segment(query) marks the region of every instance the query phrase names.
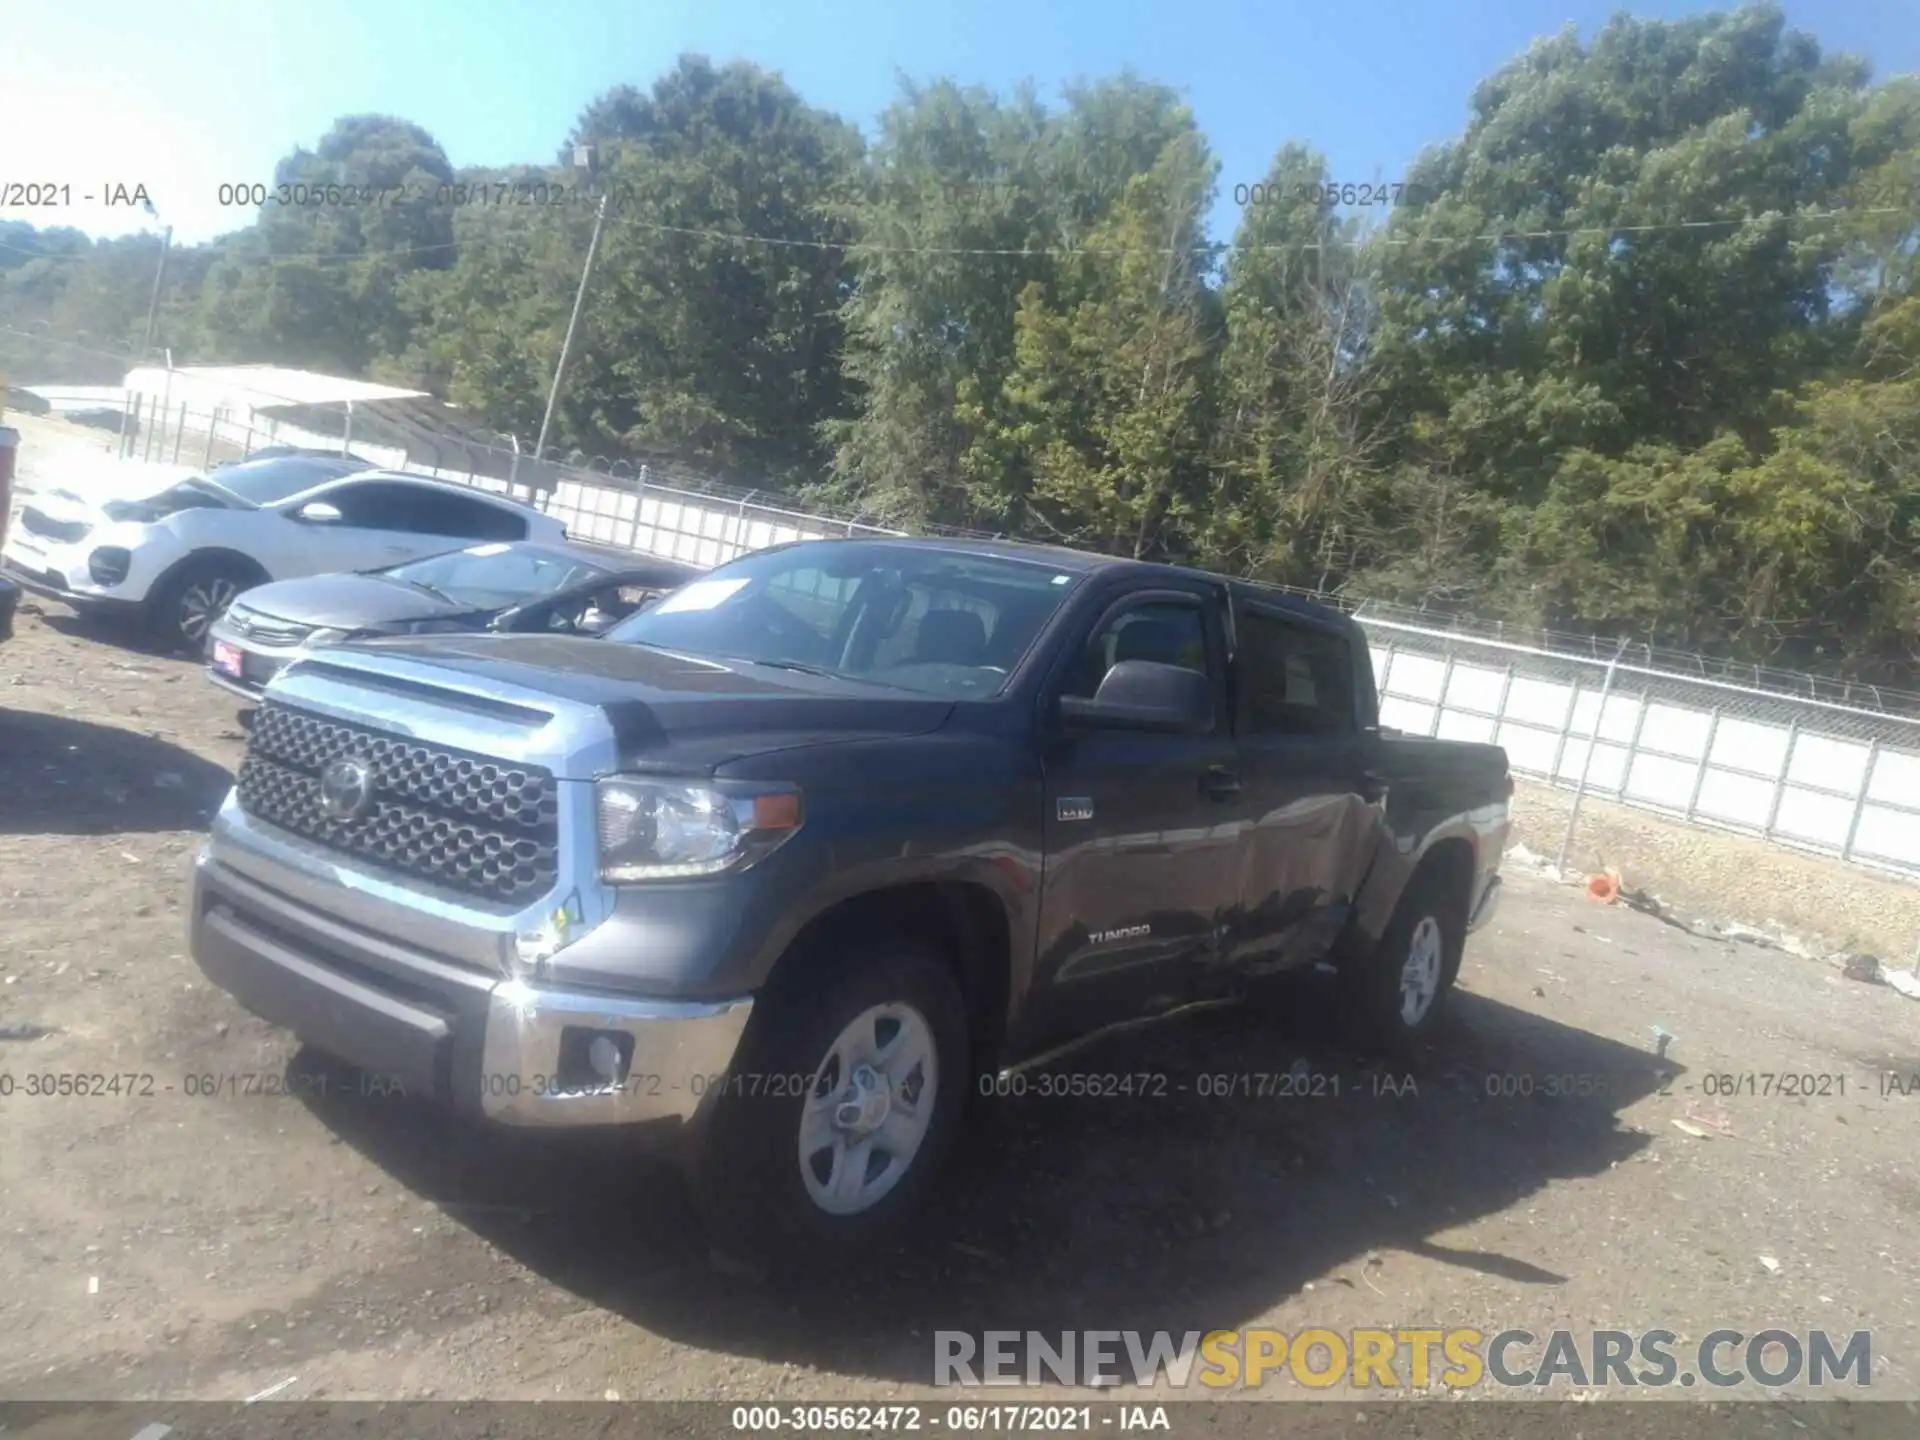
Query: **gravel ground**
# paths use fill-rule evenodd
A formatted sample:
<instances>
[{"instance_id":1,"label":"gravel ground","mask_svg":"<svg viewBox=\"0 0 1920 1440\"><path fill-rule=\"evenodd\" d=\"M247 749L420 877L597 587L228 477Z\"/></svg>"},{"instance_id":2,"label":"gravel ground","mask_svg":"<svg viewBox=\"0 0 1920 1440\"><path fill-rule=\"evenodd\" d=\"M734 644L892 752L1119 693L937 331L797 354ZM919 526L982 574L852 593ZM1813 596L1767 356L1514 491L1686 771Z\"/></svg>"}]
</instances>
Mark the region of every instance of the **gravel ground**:
<instances>
[{"instance_id":1,"label":"gravel ground","mask_svg":"<svg viewBox=\"0 0 1920 1440\"><path fill-rule=\"evenodd\" d=\"M1471 943L1447 1033L1405 1070L1379 1070L1332 1043L1323 999L1308 986L1083 1054L1075 1069L1166 1074L1162 1098L1009 1100L969 1135L954 1182L909 1245L831 1290L796 1296L714 1271L675 1176L606 1135L576 1140L477 1132L400 1099L350 1096L351 1080L206 985L185 954L181 909L189 859L242 751L231 703L189 664L140 653L48 606L29 605L0 663L0 1027L0 1066L0 1305L0 1399L238 1399L290 1380L278 1399L954 1399L931 1387L934 1331L1442 1325L1535 1331L1665 1327L1694 1342L1713 1328L1872 1331L1874 1397L1920 1399L1913 1106L1884 1076L1920 1086L1920 1005L1778 951L1706 939L1520 873L1497 920ZM1299 1058L1341 1082L1338 1099L1201 1098L1198 1076L1282 1073ZM195 1075L332 1078L328 1097L188 1096ZM1745 1073L1835 1076L1813 1097L1725 1096L1714 1076ZM27 1096L25 1076L61 1073L149 1076L121 1095ZM1553 1076L1594 1077L1590 1095L1549 1097ZM1262 1396L1307 1397L1291 1379L1273 1379Z\"/></svg>"},{"instance_id":2,"label":"gravel ground","mask_svg":"<svg viewBox=\"0 0 1920 1440\"><path fill-rule=\"evenodd\" d=\"M1871 953L1895 969L1920 962L1920 883L1751 837L1678 822L1590 795L1583 801L1567 868L1589 874L1618 868L1626 884L1650 890L1688 914L1765 928L1775 926L1804 940L1814 952ZM1515 799L1516 832L1526 845L1548 862L1557 858L1573 798L1569 791L1522 781Z\"/></svg>"}]
</instances>

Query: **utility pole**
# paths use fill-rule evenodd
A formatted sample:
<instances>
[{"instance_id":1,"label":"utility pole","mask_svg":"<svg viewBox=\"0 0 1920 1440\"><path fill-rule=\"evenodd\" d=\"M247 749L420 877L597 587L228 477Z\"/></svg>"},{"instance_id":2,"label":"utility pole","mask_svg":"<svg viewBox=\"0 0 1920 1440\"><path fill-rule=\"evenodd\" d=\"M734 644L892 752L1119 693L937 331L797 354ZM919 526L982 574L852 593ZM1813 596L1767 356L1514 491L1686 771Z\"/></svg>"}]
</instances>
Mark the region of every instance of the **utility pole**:
<instances>
[{"instance_id":1,"label":"utility pole","mask_svg":"<svg viewBox=\"0 0 1920 1440\"><path fill-rule=\"evenodd\" d=\"M163 241L157 266L139 360L143 366L150 353L157 316L157 309L161 293L165 267L174 228L169 225L164 230ZM131 408L131 391L123 387L123 410L120 428L119 452L124 456L127 451L129 412Z\"/></svg>"},{"instance_id":2,"label":"utility pole","mask_svg":"<svg viewBox=\"0 0 1920 1440\"><path fill-rule=\"evenodd\" d=\"M558 395L575 337L607 209L609 194L603 192L596 210L596 217L581 279L553 379L534 453L536 463L542 459Z\"/></svg>"}]
</instances>

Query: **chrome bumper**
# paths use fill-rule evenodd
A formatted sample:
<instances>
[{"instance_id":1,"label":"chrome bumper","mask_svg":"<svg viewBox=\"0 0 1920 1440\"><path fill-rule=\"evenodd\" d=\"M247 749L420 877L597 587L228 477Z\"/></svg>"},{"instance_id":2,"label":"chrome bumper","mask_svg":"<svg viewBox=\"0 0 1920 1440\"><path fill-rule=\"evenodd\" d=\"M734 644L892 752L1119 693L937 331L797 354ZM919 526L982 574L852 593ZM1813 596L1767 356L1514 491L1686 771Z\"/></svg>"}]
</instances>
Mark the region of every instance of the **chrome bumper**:
<instances>
[{"instance_id":1,"label":"chrome bumper","mask_svg":"<svg viewBox=\"0 0 1920 1440\"><path fill-rule=\"evenodd\" d=\"M514 1126L567 1127L690 1121L730 1071L751 1009L751 1000L676 1001L567 990L511 979L354 925L221 863L203 849L194 868L189 918L191 955L209 979L254 1014L383 1081L380 1094L450 1101L457 1108ZM594 1079L587 1057L596 1037L612 1042L619 1060L613 1084Z\"/></svg>"},{"instance_id":2,"label":"chrome bumper","mask_svg":"<svg viewBox=\"0 0 1920 1440\"><path fill-rule=\"evenodd\" d=\"M719 1091L735 1056L752 1005L749 999L712 1003L634 1000L537 988L515 980L495 985L489 1000L479 1082L482 1109L489 1118L511 1125L566 1127L692 1118L705 1094ZM617 1037L625 1062L620 1081L592 1088L561 1080L569 1029L581 1036Z\"/></svg>"},{"instance_id":3,"label":"chrome bumper","mask_svg":"<svg viewBox=\"0 0 1920 1440\"><path fill-rule=\"evenodd\" d=\"M1502 885L1501 877L1495 873L1488 881L1468 921L1467 932L1472 933L1485 925L1497 911Z\"/></svg>"}]
</instances>

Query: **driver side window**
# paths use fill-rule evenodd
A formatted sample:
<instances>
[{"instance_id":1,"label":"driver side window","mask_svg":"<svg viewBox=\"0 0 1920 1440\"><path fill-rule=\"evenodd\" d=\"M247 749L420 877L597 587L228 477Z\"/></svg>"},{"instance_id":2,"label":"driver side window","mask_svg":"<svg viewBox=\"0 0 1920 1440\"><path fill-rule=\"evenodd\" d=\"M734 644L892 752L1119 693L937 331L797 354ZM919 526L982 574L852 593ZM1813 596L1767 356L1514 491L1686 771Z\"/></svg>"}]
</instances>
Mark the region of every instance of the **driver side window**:
<instances>
[{"instance_id":1,"label":"driver side window","mask_svg":"<svg viewBox=\"0 0 1920 1440\"><path fill-rule=\"evenodd\" d=\"M1202 610L1197 606L1165 602L1143 602L1111 618L1091 639L1069 672L1060 692L1064 695L1092 698L1109 669L1124 660L1147 660L1208 673L1206 637Z\"/></svg>"}]
</instances>

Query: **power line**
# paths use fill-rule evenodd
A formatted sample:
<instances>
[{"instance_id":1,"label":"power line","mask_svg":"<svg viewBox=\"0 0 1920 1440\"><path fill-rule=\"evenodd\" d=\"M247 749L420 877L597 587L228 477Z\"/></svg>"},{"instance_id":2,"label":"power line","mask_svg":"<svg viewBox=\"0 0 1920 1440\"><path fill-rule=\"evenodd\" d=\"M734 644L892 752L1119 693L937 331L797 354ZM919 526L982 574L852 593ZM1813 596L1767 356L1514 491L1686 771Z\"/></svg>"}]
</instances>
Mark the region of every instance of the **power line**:
<instances>
[{"instance_id":1,"label":"power line","mask_svg":"<svg viewBox=\"0 0 1920 1440\"><path fill-rule=\"evenodd\" d=\"M1445 243L1502 242L1534 239L1619 236L1747 225L1771 219L1811 221L1912 213L1896 207L1881 207L1852 210L1787 213L1726 219L1548 230L1499 231L1460 236L1432 235L1396 238L1379 233L1346 239L1323 239L1276 244L1242 245L1235 242L1179 247L1133 246L1117 247L1081 246L977 247L904 246L870 242L810 241L660 224L627 218L624 225L657 233L735 242L858 253L999 257L1151 254L1206 254L1219 248L1238 253L1316 252L1325 249L1355 249L1377 244L1408 246Z\"/></svg>"},{"instance_id":2,"label":"power line","mask_svg":"<svg viewBox=\"0 0 1920 1440\"><path fill-rule=\"evenodd\" d=\"M613 217L618 228L727 243L849 254L888 254L991 258L1206 254L1223 249L1231 253L1313 253L1331 249L1358 249L1376 245L1403 247L1446 244L1501 243L1531 240L1616 237L1695 231L1742 226L1774 220L1798 223L1909 215L1913 212L1897 206L1811 212L1780 212L1731 218L1551 229L1508 230L1459 235L1392 236L1377 231L1366 235L1247 245L1231 241L1188 246L1126 246L1048 245L1008 247L902 245L883 242L813 240L665 224L623 215ZM218 254L218 258L242 265L359 264L459 249L464 242L451 241L348 254L313 252L249 255ZM49 254L0 241L0 249L48 261L84 262L94 257L91 251Z\"/></svg>"}]
</instances>

